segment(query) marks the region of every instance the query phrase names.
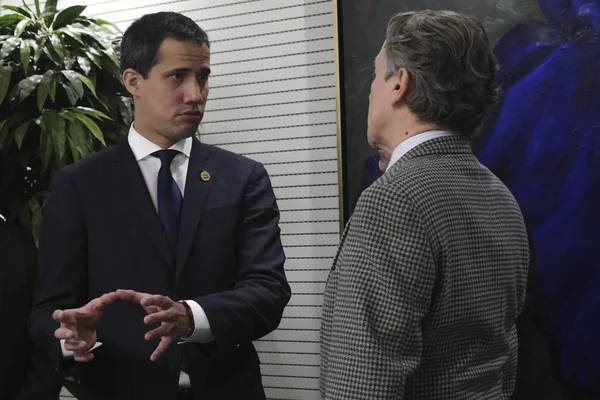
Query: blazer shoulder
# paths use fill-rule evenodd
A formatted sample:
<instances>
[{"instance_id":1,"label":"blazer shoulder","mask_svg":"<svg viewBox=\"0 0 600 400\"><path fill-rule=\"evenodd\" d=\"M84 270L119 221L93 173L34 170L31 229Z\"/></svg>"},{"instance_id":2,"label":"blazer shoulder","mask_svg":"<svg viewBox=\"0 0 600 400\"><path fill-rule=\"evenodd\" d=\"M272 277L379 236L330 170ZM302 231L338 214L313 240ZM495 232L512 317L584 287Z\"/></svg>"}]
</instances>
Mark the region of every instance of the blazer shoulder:
<instances>
[{"instance_id":1,"label":"blazer shoulder","mask_svg":"<svg viewBox=\"0 0 600 400\"><path fill-rule=\"evenodd\" d=\"M213 145L203 144L203 145L208 147L209 152L211 153L211 157L213 157L220 162L225 164L236 170L252 172L257 168L264 168L263 164L257 161L244 156L225 149L223 149Z\"/></svg>"},{"instance_id":2,"label":"blazer shoulder","mask_svg":"<svg viewBox=\"0 0 600 400\"><path fill-rule=\"evenodd\" d=\"M59 173L74 178L76 178L86 174L91 171L106 168L107 164L113 160L116 154L116 147L112 146L87 156L58 170Z\"/></svg>"}]
</instances>

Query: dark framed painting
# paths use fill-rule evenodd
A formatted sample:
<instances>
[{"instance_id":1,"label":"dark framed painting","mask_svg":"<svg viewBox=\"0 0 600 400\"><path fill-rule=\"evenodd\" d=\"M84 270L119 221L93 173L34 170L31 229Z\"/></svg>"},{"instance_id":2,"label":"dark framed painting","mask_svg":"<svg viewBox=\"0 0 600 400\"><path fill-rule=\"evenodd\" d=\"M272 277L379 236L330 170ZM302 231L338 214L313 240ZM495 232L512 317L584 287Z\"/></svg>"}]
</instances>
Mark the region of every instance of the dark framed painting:
<instances>
[{"instance_id":1,"label":"dark framed painting","mask_svg":"<svg viewBox=\"0 0 600 400\"><path fill-rule=\"evenodd\" d=\"M506 184L517 200L523 212L536 254L536 269L543 306L542 316L547 334L555 377L574 398L600 398L600 264L596 250L600 241L600 78L600 0L337 0L341 167L341 201L343 222L347 222L361 191L379 176L376 151L368 146L366 138L368 101L374 59L383 44L387 21L398 12L427 9L447 9L470 14L482 22L492 43L500 66L498 81L502 91L499 103L492 111L474 148L475 155Z\"/></svg>"}]
</instances>

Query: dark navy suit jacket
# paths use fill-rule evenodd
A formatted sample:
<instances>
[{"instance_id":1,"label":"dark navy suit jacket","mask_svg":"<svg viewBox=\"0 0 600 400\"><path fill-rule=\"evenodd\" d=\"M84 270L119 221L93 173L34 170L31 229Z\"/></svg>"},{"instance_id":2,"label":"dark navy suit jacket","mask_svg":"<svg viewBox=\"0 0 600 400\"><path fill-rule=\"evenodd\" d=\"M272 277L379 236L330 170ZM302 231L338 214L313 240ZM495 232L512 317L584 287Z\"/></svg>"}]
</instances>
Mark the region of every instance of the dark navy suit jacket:
<instances>
[{"instance_id":1,"label":"dark navy suit jacket","mask_svg":"<svg viewBox=\"0 0 600 400\"><path fill-rule=\"evenodd\" d=\"M291 294L283 267L285 258L280 239L279 212L267 172L261 164L239 155L201 143L194 138L188 169L176 261L171 255L167 239L132 151L126 139L116 146L90 156L59 171L54 178L45 208L40 247L40 276L34 308L30 318L30 331L37 346L44 350L57 366L61 363L60 346L53 334L58 325L51 317L54 310L78 307L103 294L120 288L170 296L174 300L193 299L204 309L216 341L206 344L173 345L157 362L150 362L150 355L158 343L144 341L144 335L150 328L143 323L144 312L138 305L119 302L107 308L98 331L98 339L104 345L94 351L95 359L82 367L82 381L85 399L175 399L182 357L187 361L194 399L264 399L258 356L251 342L275 330ZM200 179L203 171L210 173L210 180Z\"/></svg>"}]
</instances>

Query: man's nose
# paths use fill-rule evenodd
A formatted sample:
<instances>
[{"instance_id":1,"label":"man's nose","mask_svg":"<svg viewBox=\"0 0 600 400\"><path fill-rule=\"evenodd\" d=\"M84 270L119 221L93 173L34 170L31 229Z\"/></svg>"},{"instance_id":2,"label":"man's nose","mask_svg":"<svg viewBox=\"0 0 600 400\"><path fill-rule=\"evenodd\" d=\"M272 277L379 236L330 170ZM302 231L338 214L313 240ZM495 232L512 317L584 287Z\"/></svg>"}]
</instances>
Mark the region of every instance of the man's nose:
<instances>
[{"instance_id":1,"label":"man's nose","mask_svg":"<svg viewBox=\"0 0 600 400\"><path fill-rule=\"evenodd\" d=\"M185 103L192 103L203 104L205 101L203 94L203 88L205 84L201 84L194 80L188 83L186 87L184 95L184 99Z\"/></svg>"}]
</instances>

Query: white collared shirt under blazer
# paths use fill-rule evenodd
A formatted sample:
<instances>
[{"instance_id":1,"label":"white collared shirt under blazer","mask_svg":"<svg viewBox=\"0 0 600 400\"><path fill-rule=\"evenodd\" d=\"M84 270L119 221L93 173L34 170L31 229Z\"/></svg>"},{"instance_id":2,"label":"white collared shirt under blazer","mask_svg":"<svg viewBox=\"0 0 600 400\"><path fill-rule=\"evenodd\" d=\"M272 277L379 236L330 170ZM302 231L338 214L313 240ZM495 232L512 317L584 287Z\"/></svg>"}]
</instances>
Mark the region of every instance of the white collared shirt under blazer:
<instances>
[{"instance_id":1,"label":"white collared shirt under blazer","mask_svg":"<svg viewBox=\"0 0 600 400\"><path fill-rule=\"evenodd\" d=\"M345 231L326 286L321 329L321 393L324 400L338 399L342 400L359 399L495 400L508 399L514 390L517 361L517 344L516 321L524 303L529 262L529 246L522 214L513 196L501 181L477 161L466 138L454 135L434 138L417 145L401 157L387 172L363 192Z\"/></svg>"}]
</instances>

